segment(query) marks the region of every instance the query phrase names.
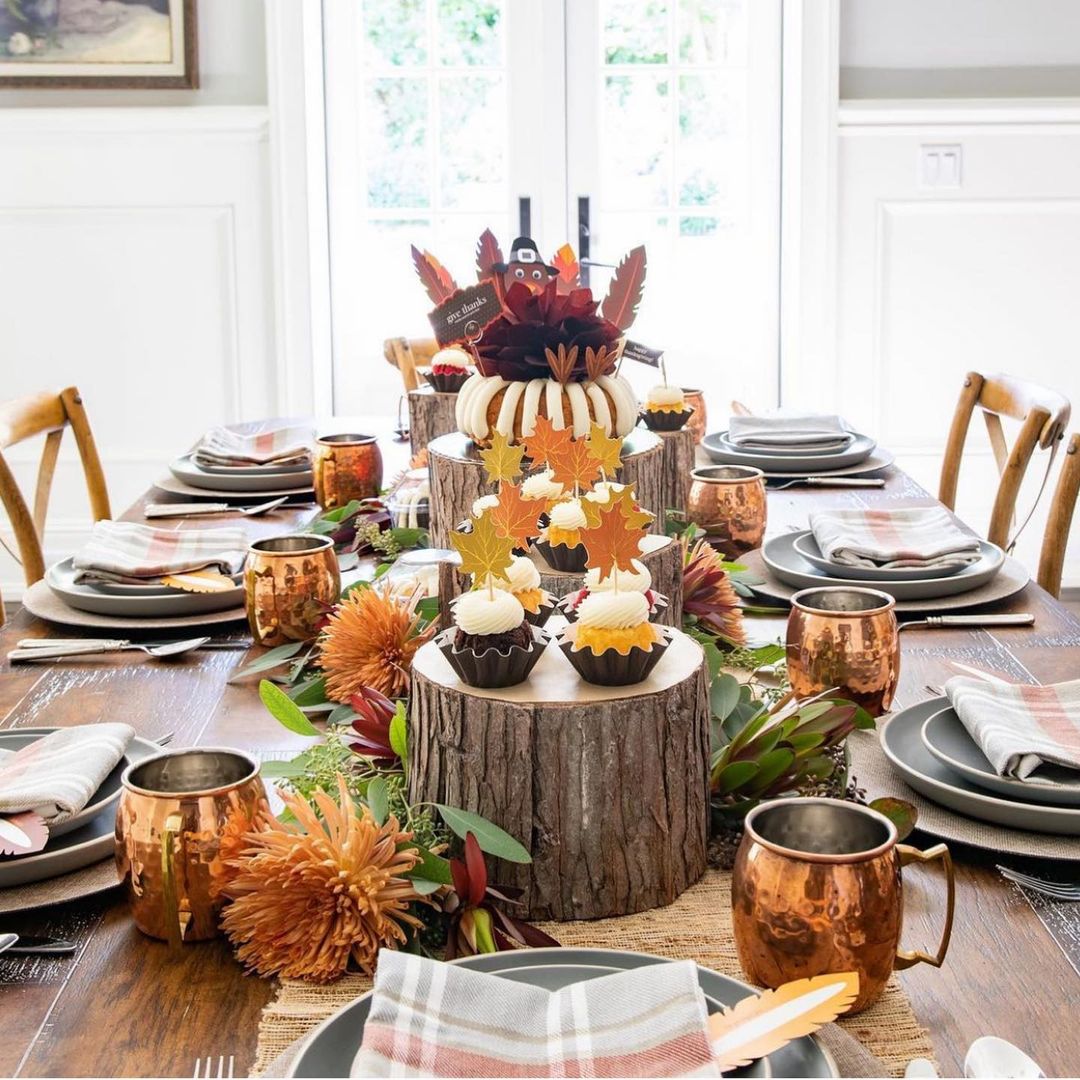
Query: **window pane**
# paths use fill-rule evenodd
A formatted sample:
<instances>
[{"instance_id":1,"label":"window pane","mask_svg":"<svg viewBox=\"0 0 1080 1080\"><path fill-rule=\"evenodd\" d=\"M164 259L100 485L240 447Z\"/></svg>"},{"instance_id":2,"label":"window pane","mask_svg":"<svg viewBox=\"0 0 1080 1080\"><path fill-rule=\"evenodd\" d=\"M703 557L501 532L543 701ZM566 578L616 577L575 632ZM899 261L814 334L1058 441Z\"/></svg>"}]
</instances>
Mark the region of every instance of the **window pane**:
<instances>
[{"instance_id":1,"label":"window pane","mask_svg":"<svg viewBox=\"0 0 1080 1080\"><path fill-rule=\"evenodd\" d=\"M745 63L746 42L744 12L744 0L680 0L677 13L678 29L679 58L683 63L702 64L736 65Z\"/></svg>"},{"instance_id":2,"label":"window pane","mask_svg":"<svg viewBox=\"0 0 1080 1080\"><path fill-rule=\"evenodd\" d=\"M412 65L425 63L427 58L425 45L426 29L426 0L394 0L393 4L382 0L363 0L364 58L368 64Z\"/></svg>"},{"instance_id":3,"label":"window pane","mask_svg":"<svg viewBox=\"0 0 1080 1080\"><path fill-rule=\"evenodd\" d=\"M441 139L439 149L441 192L441 206L446 208L477 209L502 205L505 195L506 92L504 76L443 77L439 81Z\"/></svg>"},{"instance_id":4,"label":"window pane","mask_svg":"<svg viewBox=\"0 0 1080 1080\"><path fill-rule=\"evenodd\" d=\"M426 143L428 128L427 79L423 77L407 78L383 78L368 80L365 87L366 138L364 144L368 183L368 205L377 208L414 206L423 207L430 205L429 170Z\"/></svg>"},{"instance_id":5,"label":"window pane","mask_svg":"<svg viewBox=\"0 0 1080 1080\"><path fill-rule=\"evenodd\" d=\"M676 181L679 206L713 206L723 194L728 156L725 152L728 102L721 92L720 78L710 75L687 75L679 78L679 131L676 155Z\"/></svg>"},{"instance_id":6,"label":"window pane","mask_svg":"<svg viewBox=\"0 0 1080 1080\"><path fill-rule=\"evenodd\" d=\"M503 35L502 4L496 0L438 0L437 13L440 61L448 65L495 65L501 62L503 47Z\"/></svg>"},{"instance_id":7,"label":"window pane","mask_svg":"<svg viewBox=\"0 0 1080 1080\"><path fill-rule=\"evenodd\" d=\"M670 153L670 84L667 78L659 75L637 74L606 76L601 129L603 133L602 178L605 201L614 208L666 206L669 197Z\"/></svg>"},{"instance_id":8,"label":"window pane","mask_svg":"<svg viewBox=\"0 0 1080 1080\"><path fill-rule=\"evenodd\" d=\"M607 0L603 5L603 43L605 62L610 63L665 63L668 59L668 0Z\"/></svg>"}]
</instances>

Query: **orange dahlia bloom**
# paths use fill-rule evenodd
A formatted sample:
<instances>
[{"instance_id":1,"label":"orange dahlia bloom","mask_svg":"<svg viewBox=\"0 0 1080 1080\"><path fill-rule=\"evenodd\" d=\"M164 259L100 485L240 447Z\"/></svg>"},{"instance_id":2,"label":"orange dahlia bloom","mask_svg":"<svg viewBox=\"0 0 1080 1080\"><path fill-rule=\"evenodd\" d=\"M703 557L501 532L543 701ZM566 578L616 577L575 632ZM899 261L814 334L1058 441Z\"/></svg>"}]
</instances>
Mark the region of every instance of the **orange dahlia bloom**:
<instances>
[{"instance_id":1,"label":"orange dahlia bloom","mask_svg":"<svg viewBox=\"0 0 1080 1080\"><path fill-rule=\"evenodd\" d=\"M421 631L421 617L413 611L415 597L394 595L387 589L377 586L353 590L330 615L320 640L318 664L325 674L327 696L334 701L345 702L363 687L373 688L389 697L402 697L408 692L411 663L416 650L435 634L435 622Z\"/></svg>"},{"instance_id":2,"label":"orange dahlia bloom","mask_svg":"<svg viewBox=\"0 0 1080 1080\"><path fill-rule=\"evenodd\" d=\"M379 827L367 807L357 807L339 775L337 802L321 791L314 794L318 812L299 796L282 795L297 822L287 825L268 815L261 820L262 830L247 834L248 848L231 863L237 873L224 892L231 902L224 909L221 926L237 951L237 958L251 971L263 976L277 975L324 983L340 977L352 958L365 971L372 974L380 947L395 948L406 940L406 926L419 928L422 922L408 909L422 899L406 876L421 859L416 848L405 846L413 834L399 831L398 821L392 816Z\"/></svg>"}]
</instances>

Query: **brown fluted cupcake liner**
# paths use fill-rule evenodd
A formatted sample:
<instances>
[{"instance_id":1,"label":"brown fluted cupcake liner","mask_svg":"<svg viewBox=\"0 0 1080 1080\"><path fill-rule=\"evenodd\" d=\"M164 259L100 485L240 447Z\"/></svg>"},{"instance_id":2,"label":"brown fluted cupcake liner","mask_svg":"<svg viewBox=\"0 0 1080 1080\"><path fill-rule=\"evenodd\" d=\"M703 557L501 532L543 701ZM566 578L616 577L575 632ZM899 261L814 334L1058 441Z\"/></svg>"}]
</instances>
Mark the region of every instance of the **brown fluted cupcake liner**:
<instances>
[{"instance_id":1,"label":"brown fluted cupcake liner","mask_svg":"<svg viewBox=\"0 0 1080 1080\"><path fill-rule=\"evenodd\" d=\"M457 393L470 376L471 372L467 370L458 374L448 374L444 373L436 374L430 369L417 369L423 377L438 393Z\"/></svg>"},{"instance_id":2,"label":"brown fluted cupcake liner","mask_svg":"<svg viewBox=\"0 0 1080 1080\"><path fill-rule=\"evenodd\" d=\"M655 643L647 650L634 646L624 655L611 648L598 655L589 648L574 650L572 641L559 640L559 647L582 678L589 683L605 686L617 686L630 685L644 681L655 667L671 643L670 628L662 627L663 640Z\"/></svg>"},{"instance_id":3,"label":"brown fluted cupcake liner","mask_svg":"<svg viewBox=\"0 0 1080 1080\"><path fill-rule=\"evenodd\" d=\"M562 544L552 545L545 539L538 539L535 545L551 568L560 572L579 573L584 573L588 556L585 546L579 543L572 548Z\"/></svg>"},{"instance_id":4,"label":"brown fluted cupcake liner","mask_svg":"<svg viewBox=\"0 0 1080 1080\"><path fill-rule=\"evenodd\" d=\"M661 432L669 432L682 429L695 411L691 406L679 412L642 410L640 417L650 430Z\"/></svg>"},{"instance_id":5,"label":"brown fluted cupcake liner","mask_svg":"<svg viewBox=\"0 0 1080 1080\"><path fill-rule=\"evenodd\" d=\"M492 647L479 654L470 649L458 650L452 644L458 628L452 627L442 632L433 640L460 679L467 684L478 688L495 689L516 685L526 680L542 654L550 639L545 632L532 626L533 644L528 649L515 645L504 652Z\"/></svg>"},{"instance_id":6,"label":"brown fluted cupcake liner","mask_svg":"<svg viewBox=\"0 0 1080 1080\"><path fill-rule=\"evenodd\" d=\"M556 609L556 604L553 597L548 596L541 604L537 612L533 612L525 609L525 619L533 626L537 628L543 627Z\"/></svg>"}]
</instances>

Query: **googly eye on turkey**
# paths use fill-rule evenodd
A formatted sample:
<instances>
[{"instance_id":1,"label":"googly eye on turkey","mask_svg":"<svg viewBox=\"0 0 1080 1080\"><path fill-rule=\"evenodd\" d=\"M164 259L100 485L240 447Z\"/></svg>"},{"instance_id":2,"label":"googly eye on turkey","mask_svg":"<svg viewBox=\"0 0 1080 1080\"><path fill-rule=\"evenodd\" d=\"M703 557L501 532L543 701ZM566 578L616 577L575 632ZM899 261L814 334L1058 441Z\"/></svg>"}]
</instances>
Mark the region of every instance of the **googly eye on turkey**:
<instances>
[{"instance_id":1,"label":"googly eye on turkey","mask_svg":"<svg viewBox=\"0 0 1080 1080\"><path fill-rule=\"evenodd\" d=\"M514 276L519 279L524 279L525 275L524 268L519 267L514 270Z\"/></svg>"},{"instance_id":2,"label":"googly eye on turkey","mask_svg":"<svg viewBox=\"0 0 1080 1080\"><path fill-rule=\"evenodd\" d=\"M532 272L532 279L539 281L543 276L542 271L538 269L534 269Z\"/></svg>"}]
</instances>

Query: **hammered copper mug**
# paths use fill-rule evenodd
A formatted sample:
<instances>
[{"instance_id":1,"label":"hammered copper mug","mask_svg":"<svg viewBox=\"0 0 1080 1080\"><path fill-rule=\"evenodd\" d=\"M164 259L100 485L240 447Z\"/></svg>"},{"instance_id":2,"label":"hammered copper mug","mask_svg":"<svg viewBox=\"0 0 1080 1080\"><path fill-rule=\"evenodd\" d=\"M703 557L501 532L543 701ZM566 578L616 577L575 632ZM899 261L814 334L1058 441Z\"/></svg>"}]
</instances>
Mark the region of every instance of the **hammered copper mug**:
<instances>
[{"instance_id":1,"label":"hammered copper mug","mask_svg":"<svg viewBox=\"0 0 1080 1080\"><path fill-rule=\"evenodd\" d=\"M734 937L741 965L749 981L772 989L793 980L854 970L859 976L859 993L850 1011L858 1012L878 1000L893 970L924 963L940 968L947 952L953 923L955 888L952 860L944 843L924 851L898 843L896 825L873 809L845 801L822 798L782 798L758 805L747 816L734 870L732 893ZM944 929L936 954L899 949L903 911L901 868L911 863L941 860L946 875L947 897Z\"/></svg>"},{"instance_id":2,"label":"hammered copper mug","mask_svg":"<svg viewBox=\"0 0 1080 1080\"><path fill-rule=\"evenodd\" d=\"M381 489L383 468L381 454L374 435L354 434L334 434L317 437L313 460L313 473L316 499L325 511L346 505L352 500L361 500L377 496Z\"/></svg>"},{"instance_id":3,"label":"hammered copper mug","mask_svg":"<svg viewBox=\"0 0 1080 1080\"><path fill-rule=\"evenodd\" d=\"M760 547L767 523L767 505L763 471L755 468L735 465L715 465L692 470L686 518L704 530L710 543L730 559Z\"/></svg>"},{"instance_id":4,"label":"hammered copper mug","mask_svg":"<svg viewBox=\"0 0 1080 1080\"><path fill-rule=\"evenodd\" d=\"M224 900L222 893L231 873L226 861L242 849L244 834L252 829L257 814L266 808L266 796L256 761L236 750L216 748L199 748L166 753L129 766L122 776L122 792L116 819L116 861L135 923L143 933L175 945L213 938L218 932L218 914Z\"/></svg>"},{"instance_id":5,"label":"hammered copper mug","mask_svg":"<svg viewBox=\"0 0 1080 1080\"><path fill-rule=\"evenodd\" d=\"M802 698L833 690L860 705L876 718L889 710L898 681L900 668L900 650L894 598L874 589L847 587L824 587L801 590L792 596L786 636L788 675L795 696Z\"/></svg>"},{"instance_id":6,"label":"hammered copper mug","mask_svg":"<svg viewBox=\"0 0 1080 1080\"><path fill-rule=\"evenodd\" d=\"M338 602L341 586L338 560L331 537L304 534L278 537L257 541L250 545L244 568L245 599L250 629L257 643L263 646L276 646L292 641L307 641L316 637L328 606Z\"/></svg>"}]
</instances>

